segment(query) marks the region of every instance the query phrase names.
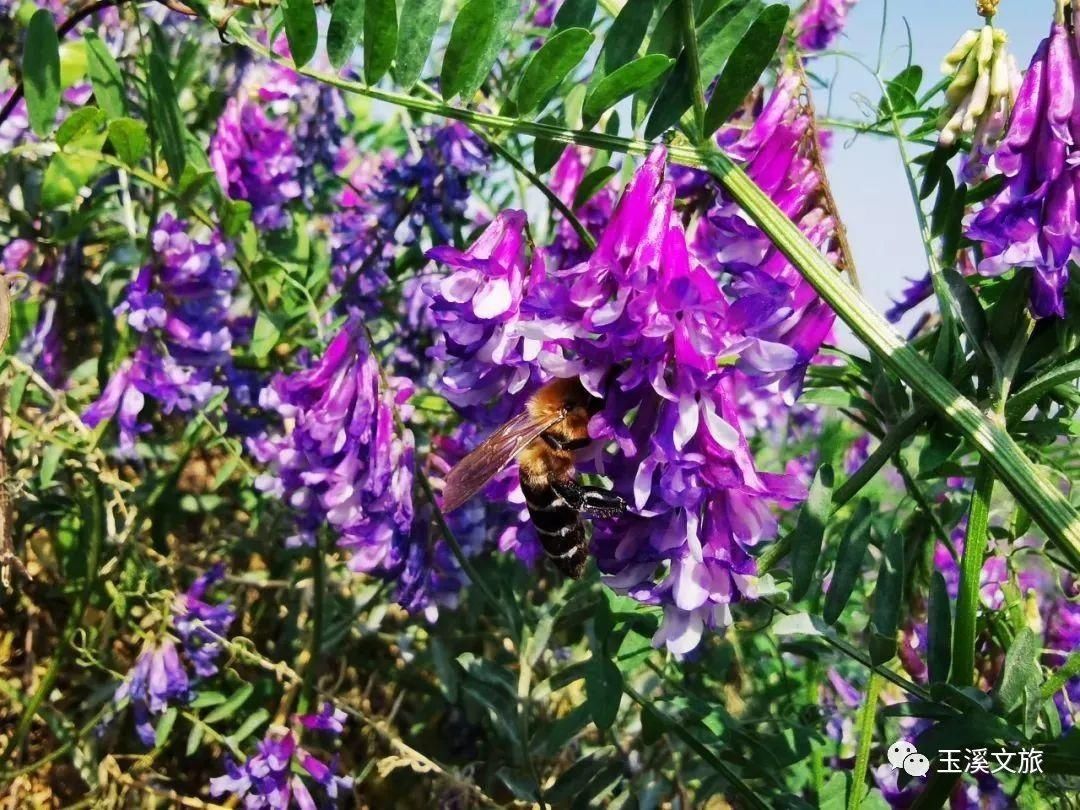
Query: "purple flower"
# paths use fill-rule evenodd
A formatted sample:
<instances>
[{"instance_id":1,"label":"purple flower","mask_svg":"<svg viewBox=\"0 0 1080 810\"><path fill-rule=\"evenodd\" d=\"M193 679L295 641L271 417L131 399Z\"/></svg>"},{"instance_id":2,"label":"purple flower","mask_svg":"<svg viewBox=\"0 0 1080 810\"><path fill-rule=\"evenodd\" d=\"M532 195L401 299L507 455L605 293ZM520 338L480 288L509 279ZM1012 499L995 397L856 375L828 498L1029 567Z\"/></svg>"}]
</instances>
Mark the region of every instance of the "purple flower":
<instances>
[{"instance_id":1,"label":"purple flower","mask_svg":"<svg viewBox=\"0 0 1080 810\"><path fill-rule=\"evenodd\" d=\"M151 715L163 713L170 703L183 704L189 700L190 694L188 675L181 662L174 643L165 638L159 642L147 641L139 655L133 668L121 683L114 695L113 701L117 706L129 700L133 709L137 734L144 745L153 745L155 738L155 729L151 722Z\"/></svg>"},{"instance_id":2,"label":"purple flower","mask_svg":"<svg viewBox=\"0 0 1080 810\"><path fill-rule=\"evenodd\" d=\"M389 390L382 386L377 362L357 321L351 319L331 342L322 357L308 368L287 376L278 374L262 394L262 406L289 421L291 428L265 438L248 441L255 456L271 468L255 482L261 490L284 500L296 512L299 532L291 542L309 544L320 526L328 523L338 536L338 546L352 553L349 564L353 570L396 576L406 563L400 538L409 536L413 521L413 439L410 431L398 432L394 412L397 406L403 419L409 419L407 401L413 389L405 379L393 379Z\"/></svg>"},{"instance_id":3,"label":"purple flower","mask_svg":"<svg viewBox=\"0 0 1080 810\"><path fill-rule=\"evenodd\" d=\"M561 4L560 0L535 0L535 2L527 2L526 7L532 7L532 21L535 26L545 28L550 27L553 23L558 9Z\"/></svg>"},{"instance_id":4,"label":"purple flower","mask_svg":"<svg viewBox=\"0 0 1080 810\"><path fill-rule=\"evenodd\" d=\"M298 715L293 718L307 729L323 731L336 735L342 735L344 728L344 723L347 718L346 714L343 710L337 709L330 702L324 702L318 714Z\"/></svg>"},{"instance_id":5,"label":"purple flower","mask_svg":"<svg viewBox=\"0 0 1080 810\"><path fill-rule=\"evenodd\" d=\"M487 168L487 154L481 141L463 125L454 123L422 133L422 148L399 159L387 154L377 161L370 157L354 159L352 150L343 150L338 159L340 168L350 170L350 183L342 192L331 224L332 278L347 310L372 315L380 310L380 298L390 284L390 274L395 258L404 250L418 243L426 230L437 244L453 241L455 230L463 223L468 204L469 182ZM418 328L408 330L407 342L415 338Z\"/></svg>"},{"instance_id":6,"label":"purple flower","mask_svg":"<svg viewBox=\"0 0 1080 810\"><path fill-rule=\"evenodd\" d=\"M722 288L710 274L692 262L674 203L674 185L664 179L665 153L659 148L638 172L619 200L592 256L571 268L547 270L544 250L527 260L523 245L524 214L502 212L468 251L437 248L428 254L454 270L433 289L435 319L444 333L445 395L466 414L510 415L544 380L578 375L587 389L605 398L605 407L590 423L594 457L581 468L602 471L634 509L626 518L594 524L593 552L609 583L640 600L665 606L665 620L654 641L681 655L695 648L705 628L729 623L731 603L754 592L755 565L747 550L776 529L767 503L803 498L804 488L789 478L757 472L739 424L734 387L737 372L732 364L717 359L742 357L752 365L760 358L759 342L735 326Z\"/></svg>"},{"instance_id":7,"label":"purple flower","mask_svg":"<svg viewBox=\"0 0 1080 810\"><path fill-rule=\"evenodd\" d=\"M225 760L226 774L210 779L210 794L216 797L231 795L243 800L245 809L254 810L262 808L284 810L294 807L304 810L315 810L318 805L308 785L308 779L320 787L332 805L336 805L343 792L352 789L353 779L335 775L336 763L328 765L301 747L292 731L280 726L273 726L258 746L257 753L240 766L229 758ZM298 722L306 726L311 717L297 717Z\"/></svg>"},{"instance_id":8,"label":"purple flower","mask_svg":"<svg viewBox=\"0 0 1080 810\"><path fill-rule=\"evenodd\" d=\"M828 49L834 42L844 27L848 13L858 0L807 0L796 15L795 24L797 43L803 51L820 51Z\"/></svg>"},{"instance_id":9,"label":"purple flower","mask_svg":"<svg viewBox=\"0 0 1080 810\"><path fill-rule=\"evenodd\" d=\"M217 604L211 604L205 601L206 592L224 577L224 565L219 563L197 578L185 593L178 595L173 606L173 618L174 626L183 643L186 656L192 663L197 676L205 678L213 675L219 670L216 664L221 652L221 643L217 637L225 636L235 617L235 610L228 600Z\"/></svg>"},{"instance_id":10,"label":"purple flower","mask_svg":"<svg viewBox=\"0 0 1080 810\"><path fill-rule=\"evenodd\" d=\"M1064 594L1058 594L1048 608L1044 608L1045 616L1045 646L1048 651L1044 656L1045 662L1055 668L1062 666L1069 655L1080 648L1080 604L1076 600L1080 595L1080 589L1076 580L1069 580L1064 583ZM1059 691L1054 697L1063 725L1067 729L1074 726L1080 709L1080 676L1074 676L1065 685L1064 694Z\"/></svg>"},{"instance_id":11,"label":"purple flower","mask_svg":"<svg viewBox=\"0 0 1080 810\"><path fill-rule=\"evenodd\" d=\"M119 414L121 452L131 452L137 435L150 429L138 420L148 397L155 400L165 413L198 411L221 389L216 383L217 372L229 363L233 340L229 312L236 283L236 272L224 266L230 251L214 234L208 242L198 242L188 234L186 224L166 213L151 234L154 261L140 269L115 311L126 314L129 327L142 336L133 355L121 363L100 397L83 413L83 421L92 427Z\"/></svg>"},{"instance_id":12,"label":"purple flower","mask_svg":"<svg viewBox=\"0 0 1080 810\"><path fill-rule=\"evenodd\" d=\"M888 320L892 323L897 323L910 311L934 295L932 280L929 272L918 278L907 278L908 283L902 291L899 299L894 299L892 307L885 313Z\"/></svg>"},{"instance_id":13,"label":"purple flower","mask_svg":"<svg viewBox=\"0 0 1080 810\"><path fill-rule=\"evenodd\" d=\"M286 207L303 193L298 173L302 164L289 133L286 121L270 119L261 105L251 98L235 97L229 100L218 121L218 127L210 143L210 162L222 187L231 198L251 202L254 222L260 228L271 230L287 227L292 222Z\"/></svg>"},{"instance_id":14,"label":"purple flower","mask_svg":"<svg viewBox=\"0 0 1080 810\"><path fill-rule=\"evenodd\" d=\"M739 362L751 388L776 390L786 411L799 391L806 368L831 335L835 315L797 270L731 199L720 193L699 224L692 246L695 257L716 275L730 277L726 292L734 300L728 319L731 328L746 335ZM748 130L740 130L734 142L731 133L723 129L717 140L728 143L727 152L744 163L745 170L831 261L837 258L834 220L828 209L814 154L813 132L800 97L801 82L796 72L783 73L769 99L760 109Z\"/></svg>"},{"instance_id":15,"label":"purple flower","mask_svg":"<svg viewBox=\"0 0 1080 810\"><path fill-rule=\"evenodd\" d=\"M1080 57L1076 40L1066 25L1063 4L1060 0L1050 36L1040 44L1022 84L1006 137L992 160L1005 179L1002 189L971 219L967 231L969 237L982 242L985 257L979 265L979 271L992 276L1016 267L1033 267L1031 298L1032 310L1036 317L1063 317L1069 261L1080 257L1080 230L1077 207L1077 160L1075 145L1080 137L1080 117L1075 114L1075 88L1080 75Z\"/></svg>"}]
</instances>

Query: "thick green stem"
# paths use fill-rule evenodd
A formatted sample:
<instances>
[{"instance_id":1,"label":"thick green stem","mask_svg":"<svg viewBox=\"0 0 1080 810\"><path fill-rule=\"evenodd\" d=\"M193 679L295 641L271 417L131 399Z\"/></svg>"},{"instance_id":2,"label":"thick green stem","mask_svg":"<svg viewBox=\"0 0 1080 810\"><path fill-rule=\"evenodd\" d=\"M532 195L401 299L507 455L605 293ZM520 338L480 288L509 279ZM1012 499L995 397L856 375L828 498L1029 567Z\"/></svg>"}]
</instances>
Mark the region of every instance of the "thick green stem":
<instances>
[{"instance_id":1,"label":"thick green stem","mask_svg":"<svg viewBox=\"0 0 1080 810\"><path fill-rule=\"evenodd\" d=\"M873 739L878 697L884 681L878 671L871 671L864 702L858 721L856 758L852 782L847 804L848 810L857 810L861 805L866 792L866 779L869 763L869 757Z\"/></svg>"},{"instance_id":2,"label":"thick green stem","mask_svg":"<svg viewBox=\"0 0 1080 810\"><path fill-rule=\"evenodd\" d=\"M734 198L866 346L872 350L890 370L903 380L970 441L974 448L987 458L998 476L1044 530L1074 570L1080 570L1080 517L1061 491L1044 478L1008 433L999 419L986 415L934 369L929 362L903 341L888 323L858 292L851 288L805 236L798 231L764 192L724 155L715 152L707 158L708 166Z\"/></svg>"},{"instance_id":3,"label":"thick green stem","mask_svg":"<svg viewBox=\"0 0 1080 810\"><path fill-rule=\"evenodd\" d=\"M989 536L989 508L995 481L993 470L985 458L978 465L969 508L967 529L961 563L961 576L958 594L953 639L953 661L951 681L956 686L969 686L973 684L975 665L975 641L981 574Z\"/></svg>"},{"instance_id":4,"label":"thick green stem","mask_svg":"<svg viewBox=\"0 0 1080 810\"><path fill-rule=\"evenodd\" d=\"M682 39L689 66L691 88L695 127L692 140L696 142L705 137L705 122L706 104L702 82L700 60L696 35L696 27L693 0L677 0L679 4Z\"/></svg>"}]
</instances>

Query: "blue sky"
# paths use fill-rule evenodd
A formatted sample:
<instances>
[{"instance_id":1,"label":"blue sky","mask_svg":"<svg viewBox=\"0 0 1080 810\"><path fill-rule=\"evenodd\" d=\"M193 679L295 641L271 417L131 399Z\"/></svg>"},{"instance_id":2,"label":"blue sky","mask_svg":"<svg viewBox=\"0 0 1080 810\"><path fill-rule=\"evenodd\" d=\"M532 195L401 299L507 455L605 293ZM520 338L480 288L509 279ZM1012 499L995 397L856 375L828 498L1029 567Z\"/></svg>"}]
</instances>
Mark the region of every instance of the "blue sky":
<instances>
[{"instance_id":1,"label":"blue sky","mask_svg":"<svg viewBox=\"0 0 1080 810\"><path fill-rule=\"evenodd\" d=\"M829 163L829 174L842 218L846 224L864 291L876 308L885 309L891 296L899 293L905 276L918 276L926 271L926 261L913 215L912 205L895 142L864 135L852 141L849 133L837 132ZM913 61L925 69L924 88L939 80L939 62L963 31L981 23L974 11L976 0L893 0L888 3L883 74L891 77L907 63L907 36L904 19L911 28L914 51ZM1049 32L1053 0L1002 0L995 24L1009 32L1011 50L1024 70L1039 41ZM814 99L819 109L827 107L838 117L864 119L856 98L860 93L876 102L880 95L872 78L849 59L825 57L813 67L820 76L836 76L830 99L819 91ZM872 65L876 62L885 0L860 0L850 15L847 30L837 48L857 54Z\"/></svg>"}]
</instances>

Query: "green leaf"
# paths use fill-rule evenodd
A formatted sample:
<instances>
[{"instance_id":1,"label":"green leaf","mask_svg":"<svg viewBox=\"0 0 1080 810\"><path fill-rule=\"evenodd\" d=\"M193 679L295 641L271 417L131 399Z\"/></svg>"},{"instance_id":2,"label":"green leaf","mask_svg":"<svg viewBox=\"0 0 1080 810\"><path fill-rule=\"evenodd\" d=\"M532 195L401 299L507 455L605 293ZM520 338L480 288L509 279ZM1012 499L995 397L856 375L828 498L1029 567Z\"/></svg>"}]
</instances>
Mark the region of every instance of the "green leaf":
<instances>
[{"instance_id":1,"label":"green leaf","mask_svg":"<svg viewBox=\"0 0 1080 810\"><path fill-rule=\"evenodd\" d=\"M330 62L335 68L339 68L349 60L358 44L363 32L365 17L365 0L335 0L327 30L326 39L327 54Z\"/></svg>"},{"instance_id":2,"label":"green leaf","mask_svg":"<svg viewBox=\"0 0 1080 810\"><path fill-rule=\"evenodd\" d=\"M148 73L151 91L149 101L152 121L159 139L170 176L177 183L182 176L186 165L185 144L185 129L179 109L171 76L167 64L159 53L154 52L149 55L149 66Z\"/></svg>"},{"instance_id":3,"label":"green leaf","mask_svg":"<svg viewBox=\"0 0 1080 810\"><path fill-rule=\"evenodd\" d=\"M896 638L903 595L904 567L904 542L901 533L895 531L887 533L882 545L883 552L873 596L874 602L871 623L871 635L869 650L872 663L880 665L892 659L896 655L897 642Z\"/></svg>"},{"instance_id":4,"label":"green leaf","mask_svg":"<svg viewBox=\"0 0 1080 810\"><path fill-rule=\"evenodd\" d=\"M226 198L224 202L221 225L226 236L233 239L237 238L244 230L251 220L252 210L252 204L245 200L233 200Z\"/></svg>"},{"instance_id":5,"label":"green leaf","mask_svg":"<svg viewBox=\"0 0 1080 810\"><path fill-rule=\"evenodd\" d=\"M588 126L594 124L605 111L627 96L639 91L656 81L671 68L675 60L660 54L653 54L641 57L619 68L604 78L586 98L583 108L583 116Z\"/></svg>"},{"instance_id":6,"label":"green leaf","mask_svg":"<svg viewBox=\"0 0 1080 810\"><path fill-rule=\"evenodd\" d=\"M119 118L110 122L108 128L108 139L119 158L130 166L135 166L147 153L149 146L149 142L146 123L129 118Z\"/></svg>"},{"instance_id":7,"label":"green leaf","mask_svg":"<svg viewBox=\"0 0 1080 810\"><path fill-rule=\"evenodd\" d=\"M301 67L307 64L314 56L318 41L318 24L313 0L282 0L281 6L287 40L292 58L296 65Z\"/></svg>"},{"instance_id":8,"label":"green leaf","mask_svg":"<svg viewBox=\"0 0 1080 810\"><path fill-rule=\"evenodd\" d=\"M117 119L126 115L127 108L124 90L125 82L119 66L105 45L96 33L89 31L84 36L87 48L87 70L92 83L94 95L98 105L110 119Z\"/></svg>"},{"instance_id":9,"label":"green leaf","mask_svg":"<svg viewBox=\"0 0 1080 810\"><path fill-rule=\"evenodd\" d=\"M530 59L517 88L516 97L519 114L526 115L539 105L544 98L559 86L574 67L583 59L594 39L592 33L582 28L571 28L559 32L548 40Z\"/></svg>"},{"instance_id":10,"label":"green leaf","mask_svg":"<svg viewBox=\"0 0 1080 810\"><path fill-rule=\"evenodd\" d=\"M384 75L391 65L397 45L398 31L396 0L366 0L364 31L364 71L366 84L373 85Z\"/></svg>"},{"instance_id":11,"label":"green leaf","mask_svg":"<svg viewBox=\"0 0 1080 810\"><path fill-rule=\"evenodd\" d=\"M946 268L942 273L958 309L963 328L972 344L972 348L984 354L984 342L987 331L987 317L980 301L963 276L951 268Z\"/></svg>"},{"instance_id":12,"label":"green leaf","mask_svg":"<svg viewBox=\"0 0 1080 810\"><path fill-rule=\"evenodd\" d=\"M207 727L202 722L193 722L186 742L185 751L185 756L192 757L196 752L201 744Z\"/></svg>"},{"instance_id":13,"label":"green leaf","mask_svg":"<svg viewBox=\"0 0 1080 810\"><path fill-rule=\"evenodd\" d=\"M533 164L537 174L543 174L550 170L559 160L568 145L564 143L537 138L533 143Z\"/></svg>"},{"instance_id":14,"label":"green leaf","mask_svg":"<svg viewBox=\"0 0 1080 810\"><path fill-rule=\"evenodd\" d=\"M734 0L725 4L700 24L697 33L701 79L706 85L723 70L733 52L746 35L763 10L761 0ZM689 58L684 50L660 92L645 128L645 138L652 139L675 124L692 104L691 69Z\"/></svg>"},{"instance_id":15,"label":"green leaf","mask_svg":"<svg viewBox=\"0 0 1080 810\"><path fill-rule=\"evenodd\" d=\"M622 697L622 688L623 684L621 672L613 662L605 658L593 656L585 670L586 704L589 708L590 717L599 729L606 730L614 724Z\"/></svg>"},{"instance_id":16,"label":"green leaf","mask_svg":"<svg viewBox=\"0 0 1080 810\"><path fill-rule=\"evenodd\" d=\"M611 746L605 746L589 753L565 770L551 787L545 791L545 799L555 806L579 806L576 802L581 801L583 806L599 792L589 788L599 776L608 773L614 763L621 771L621 766L615 757L616 750Z\"/></svg>"},{"instance_id":17,"label":"green leaf","mask_svg":"<svg viewBox=\"0 0 1080 810\"><path fill-rule=\"evenodd\" d=\"M823 612L823 617L828 624L835 624L851 596L856 583L862 576L862 564L865 557L870 538L870 522L872 508L869 501L862 499L859 503L855 513L848 525L847 530L839 546L829 589L826 595Z\"/></svg>"},{"instance_id":18,"label":"green leaf","mask_svg":"<svg viewBox=\"0 0 1080 810\"><path fill-rule=\"evenodd\" d=\"M821 550L826 527L831 510L834 476L832 467L826 464L819 468L812 482L807 500L801 508L792 535L791 559L792 577L791 598L797 601L805 596L812 582Z\"/></svg>"},{"instance_id":19,"label":"green leaf","mask_svg":"<svg viewBox=\"0 0 1080 810\"><path fill-rule=\"evenodd\" d=\"M951 607L946 583L941 571L934 571L931 576L928 612L928 638L927 661L930 683L947 683L951 662L951 630L952 626Z\"/></svg>"},{"instance_id":20,"label":"green leaf","mask_svg":"<svg viewBox=\"0 0 1080 810\"><path fill-rule=\"evenodd\" d=\"M94 157L72 155L61 152L51 156L42 181L41 202L45 208L57 208L72 202L102 164ZM104 141L104 133L80 139L77 145L94 151L98 150Z\"/></svg>"},{"instance_id":21,"label":"green leaf","mask_svg":"<svg viewBox=\"0 0 1080 810\"><path fill-rule=\"evenodd\" d=\"M235 746L237 746L249 737L260 727L270 719L270 712L264 708L259 708L247 718L236 731L229 735L227 739Z\"/></svg>"},{"instance_id":22,"label":"green leaf","mask_svg":"<svg viewBox=\"0 0 1080 810\"><path fill-rule=\"evenodd\" d=\"M512 25L518 6L513 0L468 0L455 20L444 55L441 76L443 98L449 100L458 94L468 102L486 78Z\"/></svg>"},{"instance_id":23,"label":"green leaf","mask_svg":"<svg viewBox=\"0 0 1080 810\"><path fill-rule=\"evenodd\" d=\"M557 30L579 27L590 28L597 6L597 0L564 0L553 21L553 28Z\"/></svg>"},{"instance_id":24,"label":"green leaf","mask_svg":"<svg viewBox=\"0 0 1080 810\"><path fill-rule=\"evenodd\" d=\"M59 43L51 11L40 9L33 14L28 25L24 44L22 65L23 83L29 121L34 132L41 137L46 137L52 132L60 99L60 70Z\"/></svg>"},{"instance_id":25,"label":"green leaf","mask_svg":"<svg viewBox=\"0 0 1080 810\"><path fill-rule=\"evenodd\" d=\"M495 15L496 9L495 0L467 0L454 22L444 55L441 73L442 95L448 100L459 94L467 96L479 86L490 64L484 62L488 50L495 37L496 25Z\"/></svg>"},{"instance_id":26,"label":"green leaf","mask_svg":"<svg viewBox=\"0 0 1080 810\"><path fill-rule=\"evenodd\" d=\"M77 139L83 139L87 136L100 132L104 124L105 116L97 107L90 106L74 110L61 124L56 133L57 144L62 147L66 146Z\"/></svg>"},{"instance_id":27,"label":"green leaf","mask_svg":"<svg viewBox=\"0 0 1080 810\"><path fill-rule=\"evenodd\" d=\"M786 26L789 14L788 6L781 4L774 4L767 7L755 21L733 50L718 78L705 115L705 137L709 136L723 125L745 99L771 61L778 48Z\"/></svg>"},{"instance_id":28,"label":"green leaf","mask_svg":"<svg viewBox=\"0 0 1080 810\"><path fill-rule=\"evenodd\" d=\"M428 56L438 26L442 4L441 0L404 0L400 18L396 57L395 76L398 84L407 89L413 86L419 78Z\"/></svg>"},{"instance_id":29,"label":"green leaf","mask_svg":"<svg viewBox=\"0 0 1080 810\"><path fill-rule=\"evenodd\" d=\"M193 709L204 708L219 705L226 700L226 696L220 692L212 691L199 691L195 698L191 702L188 706Z\"/></svg>"},{"instance_id":30,"label":"green leaf","mask_svg":"<svg viewBox=\"0 0 1080 810\"><path fill-rule=\"evenodd\" d=\"M890 104L892 113L897 115L918 107L918 90L923 78L923 69L917 65L910 65L886 83L886 94L879 106L880 112L885 115L890 114Z\"/></svg>"},{"instance_id":31,"label":"green leaf","mask_svg":"<svg viewBox=\"0 0 1080 810\"><path fill-rule=\"evenodd\" d=\"M238 688L226 701L222 703L205 717L204 719L207 724L212 724L231 717L251 696L254 692L254 686L249 683L245 683Z\"/></svg>"},{"instance_id":32,"label":"green leaf","mask_svg":"<svg viewBox=\"0 0 1080 810\"><path fill-rule=\"evenodd\" d=\"M59 445L53 444L47 444L42 453L41 465L39 472L39 478L42 488L48 487L53 480L60 460L62 455L62 449Z\"/></svg>"},{"instance_id":33,"label":"green leaf","mask_svg":"<svg viewBox=\"0 0 1080 810\"><path fill-rule=\"evenodd\" d=\"M538 787L532 775L524 771L515 771L507 766L503 766L496 772L499 779L509 788L516 798L532 803L538 802L539 797Z\"/></svg>"},{"instance_id":34,"label":"green leaf","mask_svg":"<svg viewBox=\"0 0 1080 810\"><path fill-rule=\"evenodd\" d=\"M618 171L614 166L605 165L590 172L584 177L579 186L573 202L572 209L577 210L590 200L608 181Z\"/></svg>"},{"instance_id":35,"label":"green leaf","mask_svg":"<svg viewBox=\"0 0 1080 810\"><path fill-rule=\"evenodd\" d=\"M1039 664L1039 656L1041 651L1039 637L1029 628L1025 627L1018 632L1007 651L1002 675L998 687L997 696L1002 706L1007 712L1011 712L1019 706L1033 685L1036 690L1042 685L1042 673Z\"/></svg>"},{"instance_id":36,"label":"green leaf","mask_svg":"<svg viewBox=\"0 0 1080 810\"><path fill-rule=\"evenodd\" d=\"M281 335L281 328L276 319L264 311L259 311L254 328L251 343L251 351L254 356L259 359L265 358L278 342Z\"/></svg>"},{"instance_id":37,"label":"green leaf","mask_svg":"<svg viewBox=\"0 0 1080 810\"><path fill-rule=\"evenodd\" d=\"M178 716L178 711L176 707L170 707L165 712L160 719L155 729L155 748L163 748L167 743Z\"/></svg>"},{"instance_id":38,"label":"green leaf","mask_svg":"<svg viewBox=\"0 0 1080 810\"><path fill-rule=\"evenodd\" d=\"M682 45L680 33L680 4L670 1L653 29L646 50L646 55L660 54L675 59L679 54ZM632 123L636 129L652 105L662 85L662 81L658 79L648 86L635 94L632 111Z\"/></svg>"},{"instance_id":39,"label":"green leaf","mask_svg":"<svg viewBox=\"0 0 1080 810\"><path fill-rule=\"evenodd\" d=\"M636 58L653 15L655 0L628 0L615 19L605 37L604 42L589 82L589 87L593 88L606 76Z\"/></svg>"}]
</instances>

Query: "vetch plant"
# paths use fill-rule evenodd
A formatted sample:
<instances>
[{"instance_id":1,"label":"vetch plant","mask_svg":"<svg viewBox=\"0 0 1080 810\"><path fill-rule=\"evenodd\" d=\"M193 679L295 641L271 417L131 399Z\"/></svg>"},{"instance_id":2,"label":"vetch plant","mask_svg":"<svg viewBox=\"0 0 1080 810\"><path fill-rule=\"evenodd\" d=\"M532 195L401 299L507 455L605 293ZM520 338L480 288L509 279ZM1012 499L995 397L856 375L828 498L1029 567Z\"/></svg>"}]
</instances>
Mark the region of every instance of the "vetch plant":
<instances>
[{"instance_id":1,"label":"vetch plant","mask_svg":"<svg viewBox=\"0 0 1080 810\"><path fill-rule=\"evenodd\" d=\"M904 9L914 45L934 26L957 26L938 84L900 50L908 35L874 3L652 0L540 3L501 0L122 4L100 0L81 5L11 6L0 29L0 347L0 786L17 806L472 807L790 806L1065 807L1078 784L1080 518L1075 495L1080 329L1075 301L1077 24L1074 0L1025 3L1050 29L1032 56L997 1L979 0L935 15ZM844 217L866 192L829 183L851 137L893 146L907 185L874 176L875 193L908 195L925 262L887 280L894 260L848 238ZM881 99L829 100L832 69L871 71ZM859 289L886 278L892 307L880 314ZM573 565L550 557L570 542Z\"/></svg>"}]
</instances>

